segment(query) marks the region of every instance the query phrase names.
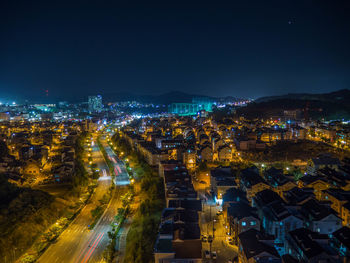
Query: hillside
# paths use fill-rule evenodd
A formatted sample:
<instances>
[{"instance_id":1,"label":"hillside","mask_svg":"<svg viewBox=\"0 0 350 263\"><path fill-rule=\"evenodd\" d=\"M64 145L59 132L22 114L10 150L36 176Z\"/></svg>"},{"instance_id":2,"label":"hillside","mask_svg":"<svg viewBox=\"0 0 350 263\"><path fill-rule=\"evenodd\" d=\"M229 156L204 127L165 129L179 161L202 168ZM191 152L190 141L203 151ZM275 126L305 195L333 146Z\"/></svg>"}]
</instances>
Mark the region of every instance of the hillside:
<instances>
[{"instance_id":1,"label":"hillside","mask_svg":"<svg viewBox=\"0 0 350 263\"><path fill-rule=\"evenodd\" d=\"M283 116L283 110L294 110L299 109L303 114L307 107L308 115L311 119L324 119L328 120L343 119L350 119L350 90L340 90L340 91L324 94L290 94L281 96L265 97L258 99L244 108L238 109L237 113L248 118L268 118L276 116Z\"/></svg>"},{"instance_id":2,"label":"hillside","mask_svg":"<svg viewBox=\"0 0 350 263\"><path fill-rule=\"evenodd\" d=\"M348 103L350 100L350 90L346 89L342 89L344 90L341 90L329 93L319 94L300 93L288 94L279 96L275 96L263 97L256 100L255 101L256 103L273 101L274 100L282 99L303 100L320 101L335 102L343 104L344 103Z\"/></svg>"}]
</instances>

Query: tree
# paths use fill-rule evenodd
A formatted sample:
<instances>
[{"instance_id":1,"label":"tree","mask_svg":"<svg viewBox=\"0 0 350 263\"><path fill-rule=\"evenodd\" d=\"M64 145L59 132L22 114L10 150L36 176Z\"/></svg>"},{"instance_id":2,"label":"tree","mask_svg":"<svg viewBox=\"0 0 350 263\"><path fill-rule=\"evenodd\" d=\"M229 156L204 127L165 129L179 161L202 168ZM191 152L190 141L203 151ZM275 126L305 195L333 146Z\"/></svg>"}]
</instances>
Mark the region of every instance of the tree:
<instances>
[{"instance_id":1,"label":"tree","mask_svg":"<svg viewBox=\"0 0 350 263\"><path fill-rule=\"evenodd\" d=\"M0 141L0 158L5 157L9 155L9 152L6 142L2 141Z\"/></svg>"},{"instance_id":2,"label":"tree","mask_svg":"<svg viewBox=\"0 0 350 263\"><path fill-rule=\"evenodd\" d=\"M20 262L23 263L34 263L36 261L35 257L31 255L25 254L22 258Z\"/></svg>"}]
</instances>

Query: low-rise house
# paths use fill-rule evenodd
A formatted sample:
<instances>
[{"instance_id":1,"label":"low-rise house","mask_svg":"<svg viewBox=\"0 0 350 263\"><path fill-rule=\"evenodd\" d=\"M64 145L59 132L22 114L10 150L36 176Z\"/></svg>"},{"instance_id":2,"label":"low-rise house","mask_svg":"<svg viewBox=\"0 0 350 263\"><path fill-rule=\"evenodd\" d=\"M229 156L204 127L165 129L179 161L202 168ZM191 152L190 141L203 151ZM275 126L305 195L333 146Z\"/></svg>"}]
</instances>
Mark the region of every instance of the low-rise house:
<instances>
[{"instance_id":1,"label":"low-rise house","mask_svg":"<svg viewBox=\"0 0 350 263\"><path fill-rule=\"evenodd\" d=\"M350 255L350 228L348 227L342 227L333 233L331 243L332 247L336 249L337 253L342 257L342 262L347 262L348 259L349 261Z\"/></svg>"},{"instance_id":2,"label":"low-rise house","mask_svg":"<svg viewBox=\"0 0 350 263\"><path fill-rule=\"evenodd\" d=\"M337 262L340 257L336 252L329 244L329 239L328 235L317 233L305 228L300 228L289 232L288 239L288 253L296 256L300 263L306 263L332 262Z\"/></svg>"},{"instance_id":3,"label":"low-rise house","mask_svg":"<svg viewBox=\"0 0 350 263\"><path fill-rule=\"evenodd\" d=\"M36 177L34 176L39 176L41 173L41 169L40 162L39 164L36 160L30 159L26 161L25 164L22 168L23 174Z\"/></svg>"},{"instance_id":4,"label":"low-rise house","mask_svg":"<svg viewBox=\"0 0 350 263\"><path fill-rule=\"evenodd\" d=\"M229 232L228 234L232 236L235 244L237 245L238 241L238 235L241 233L250 229L255 229L259 231L260 229L260 222L259 218L257 214L257 209L245 203L230 203L227 209L227 222L229 226Z\"/></svg>"},{"instance_id":5,"label":"low-rise house","mask_svg":"<svg viewBox=\"0 0 350 263\"><path fill-rule=\"evenodd\" d=\"M163 178L164 178L165 173L170 172L168 171L186 172L187 175L187 171L186 168L184 165L181 161L170 160L168 161L164 161L160 162L159 167L159 176Z\"/></svg>"},{"instance_id":6,"label":"low-rise house","mask_svg":"<svg viewBox=\"0 0 350 263\"><path fill-rule=\"evenodd\" d=\"M226 224L228 221L228 217L227 210L231 203L232 204L237 204L235 203L245 204L249 205L250 203L246 197L246 193L241 190L242 189L234 188L229 188L224 194L222 198L222 206L223 214Z\"/></svg>"},{"instance_id":7,"label":"low-rise house","mask_svg":"<svg viewBox=\"0 0 350 263\"><path fill-rule=\"evenodd\" d=\"M254 196L259 192L265 189L269 189L270 187L267 183L259 174L259 171L255 166L242 170L240 175L241 179L240 182L240 188L247 193L247 199L251 201Z\"/></svg>"},{"instance_id":8,"label":"low-rise house","mask_svg":"<svg viewBox=\"0 0 350 263\"><path fill-rule=\"evenodd\" d=\"M210 162L214 161L213 160L213 152L210 146L206 145L202 147L198 150L198 155L200 160Z\"/></svg>"},{"instance_id":9,"label":"low-rise house","mask_svg":"<svg viewBox=\"0 0 350 263\"><path fill-rule=\"evenodd\" d=\"M220 166L210 171L210 183L212 191L214 194L216 201L220 203L222 202L223 195L225 194L227 190L233 187L237 187L237 185L235 181L235 176L230 166Z\"/></svg>"},{"instance_id":10,"label":"low-rise house","mask_svg":"<svg viewBox=\"0 0 350 263\"><path fill-rule=\"evenodd\" d=\"M291 189L283 192L282 197L286 202L288 206L297 206L301 205L309 200L310 200L316 197L315 196L313 192L315 190L311 188L303 188L295 187Z\"/></svg>"},{"instance_id":11,"label":"low-rise house","mask_svg":"<svg viewBox=\"0 0 350 263\"><path fill-rule=\"evenodd\" d=\"M310 174L314 174L319 170L327 167L336 170L338 170L341 164L338 158L336 158L326 155L322 155L316 158L313 158L308 161L307 168L307 173Z\"/></svg>"},{"instance_id":12,"label":"low-rise house","mask_svg":"<svg viewBox=\"0 0 350 263\"><path fill-rule=\"evenodd\" d=\"M350 188L350 174L342 172L326 167L317 171L317 175L318 177L322 177L326 179L331 187L334 188L339 188L349 192Z\"/></svg>"},{"instance_id":13,"label":"low-rise house","mask_svg":"<svg viewBox=\"0 0 350 263\"><path fill-rule=\"evenodd\" d=\"M252 139L248 139L248 138L243 137L241 138L235 138L234 141L237 149L239 150L246 151L251 149L255 149L256 147L256 140Z\"/></svg>"},{"instance_id":14,"label":"low-rise house","mask_svg":"<svg viewBox=\"0 0 350 263\"><path fill-rule=\"evenodd\" d=\"M221 146L225 145L225 141L219 137L215 137L215 139L214 137L212 141L213 147L213 151L218 151L218 150Z\"/></svg>"},{"instance_id":15,"label":"low-rise house","mask_svg":"<svg viewBox=\"0 0 350 263\"><path fill-rule=\"evenodd\" d=\"M218 148L218 161L223 162L231 162L232 160L232 149L227 145L223 145Z\"/></svg>"},{"instance_id":16,"label":"low-rise house","mask_svg":"<svg viewBox=\"0 0 350 263\"><path fill-rule=\"evenodd\" d=\"M261 222L262 226L268 234L276 236L276 243L284 244L287 235L289 231L296 229L303 226L303 221L300 214L295 211L289 211L286 205L279 195L272 190L266 189L256 194L256 195L253 199L253 204L258 210L259 217Z\"/></svg>"},{"instance_id":17,"label":"low-rise house","mask_svg":"<svg viewBox=\"0 0 350 263\"><path fill-rule=\"evenodd\" d=\"M166 189L165 193L166 199L166 204L168 205L170 200L197 200L198 198L197 192L196 192L191 184L175 183L176 184L169 185Z\"/></svg>"},{"instance_id":18,"label":"low-rise house","mask_svg":"<svg viewBox=\"0 0 350 263\"><path fill-rule=\"evenodd\" d=\"M329 189L322 191L320 199L324 201L330 201L332 209L334 209L340 216L342 213L342 209L345 203L346 204L349 200L350 202L350 191L345 191L341 189L336 189L332 188L330 189Z\"/></svg>"},{"instance_id":19,"label":"low-rise house","mask_svg":"<svg viewBox=\"0 0 350 263\"><path fill-rule=\"evenodd\" d=\"M341 215L342 221L344 226L350 227L350 201L346 203L343 206Z\"/></svg>"},{"instance_id":20,"label":"low-rise house","mask_svg":"<svg viewBox=\"0 0 350 263\"><path fill-rule=\"evenodd\" d=\"M60 183L70 181L72 180L72 176L74 175L74 165L66 163L65 163L51 169L52 176L53 175L54 182Z\"/></svg>"},{"instance_id":21,"label":"low-rise house","mask_svg":"<svg viewBox=\"0 0 350 263\"><path fill-rule=\"evenodd\" d=\"M274 237L272 236L266 235L259 231L255 229L250 229L250 230L243 232L238 236L239 240L239 248L238 252L239 258L239 262L246 263L254 263L263 262L280 263L281 261L280 257L274 246Z\"/></svg>"},{"instance_id":22,"label":"low-rise house","mask_svg":"<svg viewBox=\"0 0 350 263\"><path fill-rule=\"evenodd\" d=\"M264 177L265 179L269 184L275 192L277 192L282 198L284 190L285 191L287 191L297 186L296 185L292 180L288 178L283 174L283 170L278 169L274 168L270 168L264 172Z\"/></svg>"},{"instance_id":23,"label":"low-rise house","mask_svg":"<svg viewBox=\"0 0 350 263\"><path fill-rule=\"evenodd\" d=\"M168 208L185 209L198 211L202 211L202 201L200 200L169 200L168 204Z\"/></svg>"},{"instance_id":24,"label":"low-rise house","mask_svg":"<svg viewBox=\"0 0 350 263\"><path fill-rule=\"evenodd\" d=\"M329 188L329 184L325 178L311 175L306 175L299 179L298 184L300 188L312 188L314 189L314 193L317 199L320 199L322 194L322 191L327 189Z\"/></svg>"},{"instance_id":25,"label":"low-rise house","mask_svg":"<svg viewBox=\"0 0 350 263\"><path fill-rule=\"evenodd\" d=\"M341 219L334 210L330 208L325 205L320 204L317 200L310 200L303 204L300 211L304 218L305 223L307 228L308 228L312 231L317 232L322 234L326 234L330 235L330 234L342 227L342 221Z\"/></svg>"},{"instance_id":26,"label":"low-rise house","mask_svg":"<svg viewBox=\"0 0 350 263\"><path fill-rule=\"evenodd\" d=\"M200 229L198 223L198 215L197 211L187 210L180 210L169 208L163 210L162 221L160 225L159 234L155 244L154 255L156 263L160 263L183 262L187 263L194 262L201 262L202 254L201 255L202 245L200 238Z\"/></svg>"},{"instance_id":27,"label":"low-rise house","mask_svg":"<svg viewBox=\"0 0 350 263\"><path fill-rule=\"evenodd\" d=\"M197 157L195 151L190 149L187 149L187 150L183 152L183 162L186 166L187 169L191 170L196 168Z\"/></svg>"},{"instance_id":28,"label":"low-rise house","mask_svg":"<svg viewBox=\"0 0 350 263\"><path fill-rule=\"evenodd\" d=\"M143 142L142 142L138 144L138 150L144 157L147 163L151 166L158 166L161 161L164 161L169 159L169 156L168 151L163 150L165 151L159 149L155 147L153 143Z\"/></svg>"}]
</instances>

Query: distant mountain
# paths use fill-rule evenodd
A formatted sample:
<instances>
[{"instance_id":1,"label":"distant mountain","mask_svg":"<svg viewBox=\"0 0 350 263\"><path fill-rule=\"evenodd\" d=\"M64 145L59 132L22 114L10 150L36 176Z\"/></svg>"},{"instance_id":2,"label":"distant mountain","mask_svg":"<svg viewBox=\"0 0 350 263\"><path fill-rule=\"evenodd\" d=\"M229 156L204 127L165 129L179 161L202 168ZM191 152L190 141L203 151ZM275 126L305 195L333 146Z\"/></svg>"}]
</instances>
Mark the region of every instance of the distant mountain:
<instances>
[{"instance_id":1,"label":"distant mountain","mask_svg":"<svg viewBox=\"0 0 350 263\"><path fill-rule=\"evenodd\" d=\"M334 92L322 94L290 94L279 96L273 96L260 98L251 103L246 107L238 110L237 113L245 116L248 118L254 118L258 117L263 118L268 118L276 116L283 116L283 110L299 110L303 112L304 116L308 116L314 119L321 119L321 118L330 120L341 119L350 119L350 90L345 89Z\"/></svg>"},{"instance_id":2,"label":"distant mountain","mask_svg":"<svg viewBox=\"0 0 350 263\"><path fill-rule=\"evenodd\" d=\"M348 89L344 89L342 90L336 91L334 92L321 94L297 93L278 96L273 96L258 98L260 99L255 100L256 103L265 102L281 99L307 100L312 101L312 100L319 101L324 101L345 103L349 103L350 101L350 90Z\"/></svg>"},{"instance_id":3,"label":"distant mountain","mask_svg":"<svg viewBox=\"0 0 350 263\"><path fill-rule=\"evenodd\" d=\"M133 100L146 103L151 103L168 105L169 104L178 102L179 103L189 103L193 100L191 99L201 97L209 100L218 101L224 98L219 98L202 95L195 94L191 94L178 91L172 91L170 92L158 95L138 95L130 93L116 93L102 94L103 100L107 102L127 101L131 101ZM233 96L229 98L234 99Z\"/></svg>"}]
</instances>

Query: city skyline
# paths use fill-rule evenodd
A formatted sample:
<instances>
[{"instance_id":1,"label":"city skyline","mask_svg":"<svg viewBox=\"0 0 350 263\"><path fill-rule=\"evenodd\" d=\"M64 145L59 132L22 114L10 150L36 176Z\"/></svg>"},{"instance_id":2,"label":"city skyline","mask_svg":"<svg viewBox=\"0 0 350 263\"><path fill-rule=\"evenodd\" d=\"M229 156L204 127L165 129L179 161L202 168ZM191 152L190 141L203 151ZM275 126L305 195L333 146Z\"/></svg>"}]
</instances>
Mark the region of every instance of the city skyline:
<instances>
[{"instance_id":1,"label":"city skyline","mask_svg":"<svg viewBox=\"0 0 350 263\"><path fill-rule=\"evenodd\" d=\"M199 1L166 1L158 2L46 0L23 1L2 0L0 6L0 263L291 263L350 262L350 0L302 0Z\"/></svg>"}]
</instances>

